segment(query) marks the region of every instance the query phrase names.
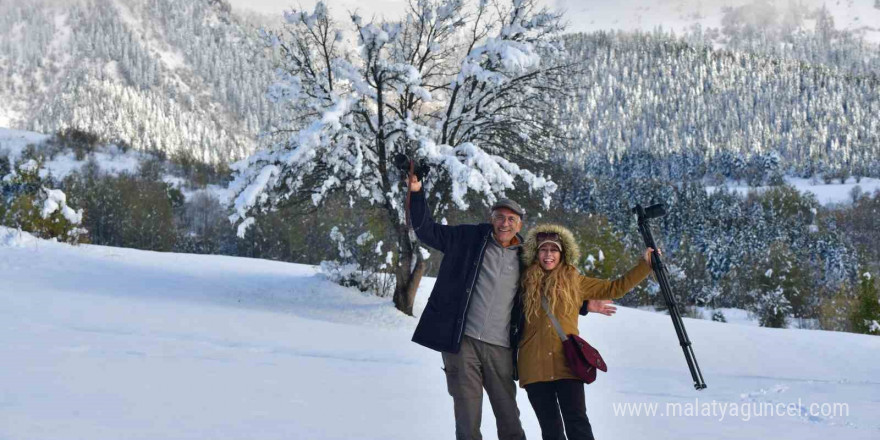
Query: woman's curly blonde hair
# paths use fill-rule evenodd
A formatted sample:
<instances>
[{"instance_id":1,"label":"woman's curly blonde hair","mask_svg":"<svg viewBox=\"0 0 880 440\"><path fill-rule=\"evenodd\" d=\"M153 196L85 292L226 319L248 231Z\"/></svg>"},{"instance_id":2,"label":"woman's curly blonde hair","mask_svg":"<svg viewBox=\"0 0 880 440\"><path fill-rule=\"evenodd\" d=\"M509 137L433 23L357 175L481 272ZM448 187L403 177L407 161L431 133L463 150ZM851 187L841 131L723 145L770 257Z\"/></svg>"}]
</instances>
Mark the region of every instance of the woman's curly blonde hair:
<instances>
[{"instance_id":1,"label":"woman's curly blonde hair","mask_svg":"<svg viewBox=\"0 0 880 440\"><path fill-rule=\"evenodd\" d=\"M539 316L539 311L542 310L541 297L546 295L551 310L561 311L565 314L570 314L579 309L582 302L579 296L577 286L578 272L575 267L563 261L552 271L547 272L535 260L526 270L522 280L523 292L523 304L527 322L532 320L530 318ZM561 303L562 309L557 308Z\"/></svg>"}]
</instances>

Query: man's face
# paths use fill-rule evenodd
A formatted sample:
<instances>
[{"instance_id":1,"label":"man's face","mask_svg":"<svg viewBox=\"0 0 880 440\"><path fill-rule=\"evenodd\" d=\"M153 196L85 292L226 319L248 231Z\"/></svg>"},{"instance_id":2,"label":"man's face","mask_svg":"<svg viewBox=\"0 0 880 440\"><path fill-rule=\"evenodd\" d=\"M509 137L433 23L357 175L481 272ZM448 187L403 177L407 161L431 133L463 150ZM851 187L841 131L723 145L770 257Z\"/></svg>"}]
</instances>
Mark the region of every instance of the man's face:
<instances>
[{"instance_id":1,"label":"man's face","mask_svg":"<svg viewBox=\"0 0 880 440\"><path fill-rule=\"evenodd\" d=\"M496 239L503 244L509 243L522 228L522 224L520 216L510 209L502 207L497 209L492 212L490 219L493 226Z\"/></svg>"}]
</instances>

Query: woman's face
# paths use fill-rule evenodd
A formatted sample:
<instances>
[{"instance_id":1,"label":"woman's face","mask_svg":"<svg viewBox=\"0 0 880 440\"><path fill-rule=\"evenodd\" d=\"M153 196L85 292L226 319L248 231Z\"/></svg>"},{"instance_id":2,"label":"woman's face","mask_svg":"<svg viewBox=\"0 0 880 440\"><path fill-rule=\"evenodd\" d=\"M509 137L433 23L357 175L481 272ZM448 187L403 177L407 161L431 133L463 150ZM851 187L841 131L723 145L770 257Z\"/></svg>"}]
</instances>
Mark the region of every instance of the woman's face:
<instances>
[{"instance_id":1,"label":"woman's face","mask_svg":"<svg viewBox=\"0 0 880 440\"><path fill-rule=\"evenodd\" d=\"M538 248L538 260L541 267L547 271L552 271L558 266L561 259L561 253L558 247L551 243L545 243Z\"/></svg>"}]
</instances>

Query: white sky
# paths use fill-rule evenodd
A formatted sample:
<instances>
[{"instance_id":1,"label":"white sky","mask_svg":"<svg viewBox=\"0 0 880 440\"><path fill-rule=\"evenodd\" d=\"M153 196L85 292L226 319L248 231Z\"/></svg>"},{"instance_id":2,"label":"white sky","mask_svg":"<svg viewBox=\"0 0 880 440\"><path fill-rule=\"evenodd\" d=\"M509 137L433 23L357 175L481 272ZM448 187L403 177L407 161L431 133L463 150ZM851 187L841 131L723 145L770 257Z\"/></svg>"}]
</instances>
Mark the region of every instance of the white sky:
<instances>
[{"instance_id":1,"label":"white sky","mask_svg":"<svg viewBox=\"0 0 880 440\"><path fill-rule=\"evenodd\" d=\"M591 31L603 29L652 30L660 26L666 29L684 30L697 21L705 27L719 27L723 7L749 4L755 0L540 0L546 4L565 11L569 32ZM874 28L867 33L880 35L880 10L873 7L874 0L797 0L802 4L812 8L826 4L833 14L837 28ZM346 11L357 10L366 18L372 15L390 17L400 14L407 4L407 0L326 0L331 12L339 18L347 18ZM280 16L281 12L294 6L309 10L314 7L316 0L229 0L235 10L258 12ZM791 0L768 0L780 9L787 7Z\"/></svg>"},{"instance_id":2,"label":"white sky","mask_svg":"<svg viewBox=\"0 0 880 440\"><path fill-rule=\"evenodd\" d=\"M359 10L365 17L374 12L378 15L392 16L401 12L407 3L405 0L324 0L334 15L344 14L350 10ZM232 5L234 10L248 10L268 14L279 14L283 11L293 8L299 9L312 10L317 0L228 0Z\"/></svg>"}]
</instances>

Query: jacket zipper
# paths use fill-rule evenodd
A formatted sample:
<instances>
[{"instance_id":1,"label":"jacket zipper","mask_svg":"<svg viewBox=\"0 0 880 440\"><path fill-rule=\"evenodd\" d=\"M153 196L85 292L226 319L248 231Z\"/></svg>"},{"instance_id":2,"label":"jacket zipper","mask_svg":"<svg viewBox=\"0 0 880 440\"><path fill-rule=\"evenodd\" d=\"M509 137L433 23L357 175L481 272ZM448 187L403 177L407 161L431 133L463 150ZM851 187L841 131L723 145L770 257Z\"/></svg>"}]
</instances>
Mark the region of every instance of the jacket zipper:
<instances>
[{"instance_id":1,"label":"jacket zipper","mask_svg":"<svg viewBox=\"0 0 880 440\"><path fill-rule=\"evenodd\" d=\"M478 276L481 269L481 264L485 254L485 250L488 243L489 236L483 239L485 240L480 252L480 257L477 263L477 269L475 270L467 296L465 310L461 318L461 324L457 339L457 345L460 345L463 337L463 330L466 323L466 319L469 307L469 303ZM492 234L491 229L488 234Z\"/></svg>"}]
</instances>

